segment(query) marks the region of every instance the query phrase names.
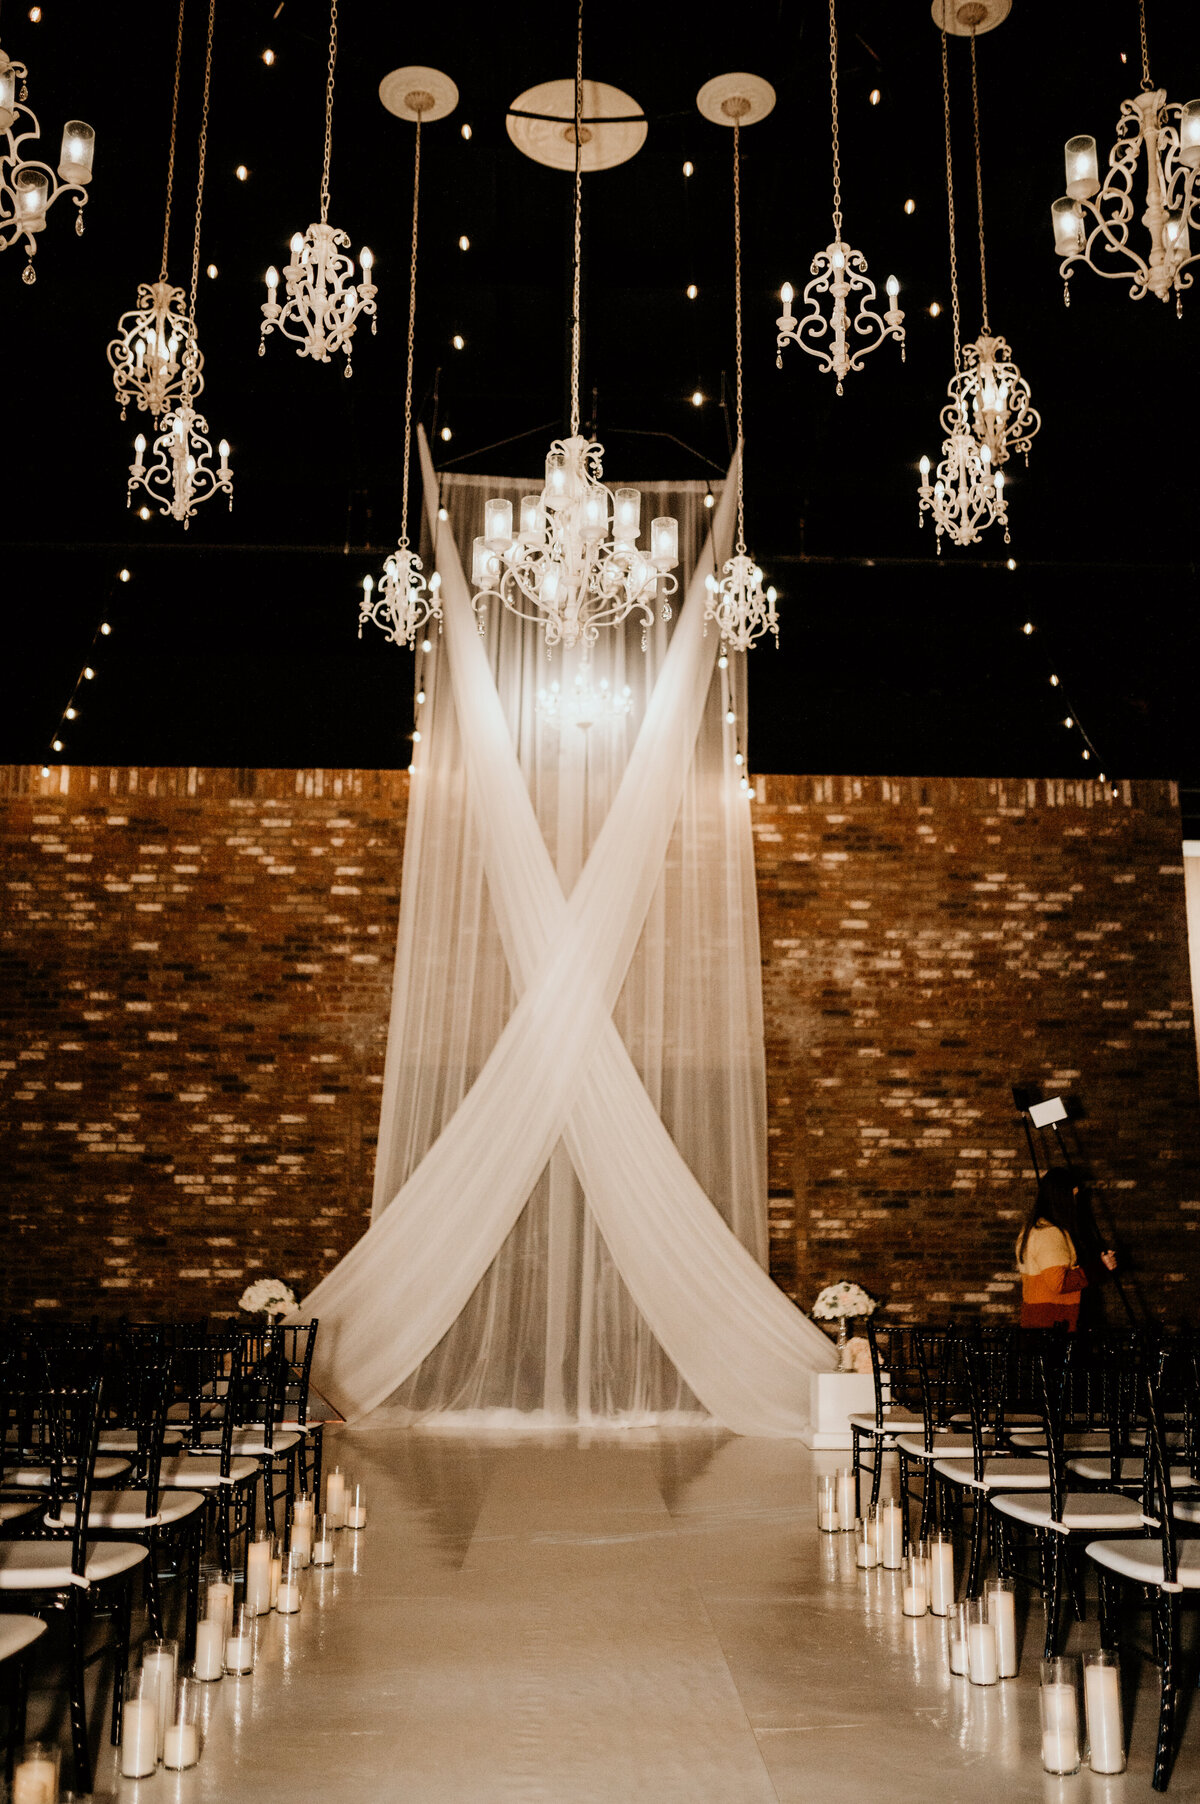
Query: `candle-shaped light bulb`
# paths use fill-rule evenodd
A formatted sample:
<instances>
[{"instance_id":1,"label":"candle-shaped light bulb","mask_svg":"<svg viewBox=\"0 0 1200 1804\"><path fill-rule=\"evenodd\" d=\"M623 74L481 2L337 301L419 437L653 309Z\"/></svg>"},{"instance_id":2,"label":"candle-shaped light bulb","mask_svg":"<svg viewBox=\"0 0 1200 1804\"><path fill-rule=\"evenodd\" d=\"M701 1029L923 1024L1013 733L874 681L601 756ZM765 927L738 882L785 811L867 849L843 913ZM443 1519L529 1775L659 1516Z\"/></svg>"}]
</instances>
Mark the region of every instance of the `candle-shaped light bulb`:
<instances>
[{"instance_id":1,"label":"candle-shaped light bulb","mask_svg":"<svg viewBox=\"0 0 1200 1804\"><path fill-rule=\"evenodd\" d=\"M227 439L222 438L219 442L218 450L220 459L220 466L222 471L227 470L231 447Z\"/></svg>"},{"instance_id":2,"label":"candle-shaped light bulb","mask_svg":"<svg viewBox=\"0 0 1200 1804\"><path fill-rule=\"evenodd\" d=\"M138 433L135 438L135 451L140 462L145 451L147 442L144 434Z\"/></svg>"},{"instance_id":3,"label":"candle-shaped light bulb","mask_svg":"<svg viewBox=\"0 0 1200 1804\"><path fill-rule=\"evenodd\" d=\"M368 572L363 579L362 585L365 601L369 603L374 587L374 577Z\"/></svg>"},{"instance_id":4,"label":"candle-shaped light bulb","mask_svg":"<svg viewBox=\"0 0 1200 1804\"><path fill-rule=\"evenodd\" d=\"M845 257L843 252L840 248L834 250L832 260L832 265L834 269L840 270L844 268L845 264Z\"/></svg>"},{"instance_id":5,"label":"candle-shaped light bulb","mask_svg":"<svg viewBox=\"0 0 1200 1804\"><path fill-rule=\"evenodd\" d=\"M268 267L265 278L267 287L270 291L270 300L274 301L276 297L275 293L279 282L279 272L274 265Z\"/></svg>"},{"instance_id":6,"label":"candle-shaped light bulb","mask_svg":"<svg viewBox=\"0 0 1200 1804\"><path fill-rule=\"evenodd\" d=\"M295 232L290 241L290 250L294 258L302 252L304 244L304 239L302 234Z\"/></svg>"},{"instance_id":7,"label":"candle-shaped light bulb","mask_svg":"<svg viewBox=\"0 0 1200 1804\"><path fill-rule=\"evenodd\" d=\"M894 300L898 295L900 287L898 279L893 275L889 275L886 282L886 290L889 296Z\"/></svg>"},{"instance_id":8,"label":"candle-shaped light bulb","mask_svg":"<svg viewBox=\"0 0 1200 1804\"><path fill-rule=\"evenodd\" d=\"M780 297L786 311L790 311L794 297L794 290L790 282L785 282L782 286L780 293Z\"/></svg>"},{"instance_id":9,"label":"candle-shaped light bulb","mask_svg":"<svg viewBox=\"0 0 1200 1804\"><path fill-rule=\"evenodd\" d=\"M1100 189L1096 143L1094 137L1083 135L1071 138L1065 145L1066 192L1072 199L1085 200L1095 195Z\"/></svg>"},{"instance_id":10,"label":"candle-shaped light bulb","mask_svg":"<svg viewBox=\"0 0 1200 1804\"><path fill-rule=\"evenodd\" d=\"M919 461L919 467L922 478L924 479L928 477L931 467L930 460L927 455L922 455Z\"/></svg>"},{"instance_id":11,"label":"candle-shaped light bulb","mask_svg":"<svg viewBox=\"0 0 1200 1804\"><path fill-rule=\"evenodd\" d=\"M369 275L374 263L374 255L368 247L364 246L360 252L360 263L365 276L369 279Z\"/></svg>"}]
</instances>

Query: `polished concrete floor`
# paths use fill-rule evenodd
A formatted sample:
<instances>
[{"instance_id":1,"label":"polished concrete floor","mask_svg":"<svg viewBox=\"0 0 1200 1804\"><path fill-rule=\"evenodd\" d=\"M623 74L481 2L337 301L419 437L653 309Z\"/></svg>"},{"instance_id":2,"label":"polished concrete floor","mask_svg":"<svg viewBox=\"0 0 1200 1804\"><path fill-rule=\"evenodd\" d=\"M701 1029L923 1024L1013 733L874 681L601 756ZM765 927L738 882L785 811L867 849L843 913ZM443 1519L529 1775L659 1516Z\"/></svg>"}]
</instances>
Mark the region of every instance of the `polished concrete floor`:
<instances>
[{"instance_id":1,"label":"polished concrete floor","mask_svg":"<svg viewBox=\"0 0 1200 1804\"><path fill-rule=\"evenodd\" d=\"M401 1430L381 1419L327 1436L328 1456L371 1486L369 1528L338 1536L338 1566L315 1576L300 1617L263 1619L255 1675L208 1686L204 1758L189 1773L122 1782L105 1740L94 1789L125 1804L276 1804L338 1799L338 1804L721 1804L1020 1804L1118 1804L1147 1797L1157 1704L1155 1674L1147 1667L1138 1686L1127 1775L1051 1780L1040 1772L1037 1696L1040 1606L1027 1625L1020 1677L987 1691L948 1676L940 1621L902 1617L894 1574L856 1572L848 1537L816 1533L814 1475L839 1463L793 1444L707 1434L471 1439ZM1200 1713L1194 1712L1168 1796L1200 1797ZM1072 1649L1096 1644L1091 1624L1072 1628Z\"/></svg>"}]
</instances>

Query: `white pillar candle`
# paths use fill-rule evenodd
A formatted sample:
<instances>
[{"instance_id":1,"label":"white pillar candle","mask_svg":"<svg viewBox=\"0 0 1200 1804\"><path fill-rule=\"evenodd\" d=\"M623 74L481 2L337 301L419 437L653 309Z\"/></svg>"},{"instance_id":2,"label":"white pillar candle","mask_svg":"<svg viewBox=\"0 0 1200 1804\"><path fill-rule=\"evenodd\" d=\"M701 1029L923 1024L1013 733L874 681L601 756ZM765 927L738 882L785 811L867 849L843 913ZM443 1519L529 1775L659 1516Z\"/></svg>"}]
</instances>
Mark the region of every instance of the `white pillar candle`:
<instances>
[{"instance_id":1,"label":"white pillar candle","mask_svg":"<svg viewBox=\"0 0 1200 1804\"><path fill-rule=\"evenodd\" d=\"M280 1614L293 1614L299 1611L301 1604L301 1596L299 1582L293 1578L283 1578L280 1583L275 1604L276 1612Z\"/></svg>"},{"instance_id":2,"label":"white pillar candle","mask_svg":"<svg viewBox=\"0 0 1200 1804\"><path fill-rule=\"evenodd\" d=\"M971 1622L968 1631L968 1673L971 1683L979 1685L991 1685L998 1680L998 1661L995 1628L987 1621Z\"/></svg>"},{"instance_id":3,"label":"white pillar candle","mask_svg":"<svg viewBox=\"0 0 1200 1804\"><path fill-rule=\"evenodd\" d=\"M199 1757L199 1737L196 1725L188 1722L179 1722L169 1726L165 1732L163 1760L164 1768L179 1770L195 1765Z\"/></svg>"},{"instance_id":4,"label":"white pillar candle","mask_svg":"<svg viewBox=\"0 0 1200 1804\"><path fill-rule=\"evenodd\" d=\"M837 1508L839 1529L845 1532L852 1532L857 1515L855 1492L855 1480L853 1470L846 1468L839 1468L837 1475Z\"/></svg>"},{"instance_id":5,"label":"white pillar candle","mask_svg":"<svg viewBox=\"0 0 1200 1804\"><path fill-rule=\"evenodd\" d=\"M314 1567L332 1567L335 1556L334 1550L333 1529L328 1517L324 1516L318 1521L312 1546L311 1560Z\"/></svg>"},{"instance_id":6,"label":"white pillar candle","mask_svg":"<svg viewBox=\"0 0 1200 1804\"><path fill-rule=\"evenodd\" d=\"M59 1791L57 1763L51 1758L40 1754L22 1760L14 1769L11 1794L12 1804L57 1804Z\"/></svg>"},{"instance_id":7,"label":"white pillar candle","mask_svg":"<svg viewBox=\"0 0 1200 1804\"><path fill-rule=\"evenodd\" d=\"M311 1523L294 1523L290 1534L290 1549L302 1564L306 1564L311 1560L312 1546L312 1530Z\"/></svg>"},{"instance_id":8,"label":"white pillar candle","mask_svg":"<svg viewBox=\"0 0 1200 1804\"><path fill-rule=\"evenodd\" d=\"M949 1666L951 1673L966 1676L968 1672L968 1652L967 1643L965 1638L952 1632L949 1643Z\"/></svg>"},{"instance_id":9,"label":"white pillar candle","mask_svg":"<svg viewBox=\"0 0 1200 1804\"><path fill-rule=\"evenodd\" d=\"M881 1563L886 1569L899 1570L903 1561L903 1517L900 1505L890 1501L884 1504L881 1521L880 1541Z\"/></svg>"},{"instance_id":10,"label":"white pillar candle","mask_svg":"<svg viewBox=\"0 0 1200 1804\"><path fill-rule=\"evenodd\" d=\"M360 1530L366 1527L366 1487L358 1482L348 1494L346 1517L346 1526L351 1529Z\"/></svg>"},{"instance_id":11,"label":"white pillar candle","mask_svg":"<svg viewBox=\"0 0 1200 1804\"><path fill-rule=\"evenodd\" d=\"M1002 1584L988 1585L986 1596L987 1620L995 1629L999 1678L1016 1677L1018 1670L1015 1600L1013 1593Z\"/></svg>"},{"instance_id":12,"label":"white pillar candle","mask_svg":"<svg viewBox=\"0 0 1200 1804\"><path fill-rule=\"evenodd\" d=\"M346 1504L346 1479L340 1469L336 1468L327 1476L325 1513L329 1529L337 1530L344 1525Z\"/></svg>"},{"instance_id":13,"label":"white pillar candle","mask_svg":"<svg viewBox=\"0 0 1200 1804\"><path fill-rule=\"evenodd\" d=\"M194 1666L195 1676L204 1681L218 1681L223 1675L224 1644L226 1639L226 1627L223 1619L207 1619L197 1623L196 1646Z\"/></svg>"},{"instance_id":14,"label":"white pillar candle","mask_svg":"<svg viewBox=\"0 0 1200 1804\"><path fill-rule=\"evenodd\" d=\"M123 1777L136 1778L147 1776L154 1772L157 1764L158 1740L157 1707L153 1696L127 1700L124 1706L121 1742L121 1772Z\"/></svg>"},{"instance_id":15,"label":"white pillar candle","mask_svg":"<svg viewBox=\"0 0 1200 1804\"><path fill-rule=\"evenodd\" d=\"M246 1607L256 1615L265 1614L270 1608L272 1545L270 1540L256 1540L248 1547L245 1592Z\"/></svg>"},{"instance_id":16,"label":"white pillar candle","mask_svg":"<svg viewBox=\"0 0 1200 1804\"><path fill-rule=\"evenodd\" d=\"M1080 1764L1077 1730L1071 1729L1044 1729L1042 1736L1042 1757L1044 1770L1052 1774L1070 1774L1078 1770Z\"/></svg>"},{"instance_id":17,"label":"white pillar candle","mask_svg":"<svg viewBox=\"0 0 1200 1804\"><path fill-rule=\"evenodd\" d=\"M229 1636L225 1642L224 1661L226 1671L232 1674L242 1674L251 1671L253 1666L253 1637L247 1632Z\"/></svg>"},{"instance_id":18,"label":"white pillar candle","mask_svg":"<svg viewBox=\"0 0 1200 1804\"><path fill-rule=\"evenodd\" d=\"M824 1474L818 1478L818 1527L823 1532L836 1532L839 1527L839 1519L837 1503L837 1483L834 1475Z\"/></svg>"},{"instance_id":19,"label":"white pillar candle","mask_svg":"<svg viewBox=\"0 0 1200 1804\"><path fill-rule=\"evenodd\" d=\"M208 1619L221 1622L226 1635L232 1619L234 1599L234 1587L231 1581L224 1579L210 1581L207 1589L206 1614Z\"/></svg>"},{"instance_id":20,"label":"white pillar candle","mask_svg":"<svg viewBox=\"0 0 1200 1804\"><path fill-rule=\"evenodd\" d=\"M860 1568L871 1569L878 1565L879 1553L875 1519L869 1516L866 1520L860 1520L856 1525L856 1563Z\"/></svg>"},{"instance_id":21,"label":"white pillar candle","mask_svg":"<svg viewBox=\"0 0 1200 1804\"><path fill-rule=\"evenodd\" d=\"M936 1539L930 1542L929 1551L930 1558L929 1581L931 1610L936 1616L947 1616L955 1599L954 1554L953 1543L947 1539Z\"/></svg>"},{"instance_id":22,"label":"white pillar candle","mask_svg":"<svg viewBox=\"0 0 1200 1804\"><path fill-rule=\"evenodd\" d=\"M904 1615L912 1617L923 1616L926 1612L927 1604L924 1586L906 1583L902 1591L902 1611Z\"/></svg>"},{"instance_id":23,"label":"white pillar candle","mask_svg":"<svg viewBox=\"0 0 1200 1804\"><path fill-rule=\"evenodd\" d=\"M162 1759L165 1731L170 1721L175 1692L177 1659L177 1645L172 1641L149 1645L143 1655L142 1664L146 1688L153 1690L157 1705L158 1734L156 1748L156 1758Z\"/></svg>"},{"instance_id":24,"label":"white pillar candle","mask_svg":"<svg viewBox=\"0 0 1200 1804\"><path fill-rule=\"evenodd\" d=\"M1089 1765L1094 1772L1105 1774L1121 1773L1125 1768L1119 1673L1117 1664L1087 1658L1084 1669L1084 1689L1087 1729L1090 1745Z\"/></svg>"}]
</instances>

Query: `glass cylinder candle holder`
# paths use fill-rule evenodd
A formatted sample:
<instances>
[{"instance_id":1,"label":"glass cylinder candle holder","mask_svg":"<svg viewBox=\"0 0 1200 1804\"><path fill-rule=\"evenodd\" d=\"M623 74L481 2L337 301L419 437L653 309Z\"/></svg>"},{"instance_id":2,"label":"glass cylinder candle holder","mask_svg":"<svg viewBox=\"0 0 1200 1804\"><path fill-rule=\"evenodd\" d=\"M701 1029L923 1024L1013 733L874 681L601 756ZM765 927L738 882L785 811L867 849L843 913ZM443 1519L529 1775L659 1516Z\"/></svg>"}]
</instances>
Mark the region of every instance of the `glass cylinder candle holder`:
<instances>
[{"instance_id":1,"label":"glass cylinder candle holder","mask_svg":"<svg viewBox=\"0 0 1200 1804\"><path fill-rule=\"evenodd\" d=\"M156 1685L157 1709L157 1736L156 1759L163 1758L164 1737L175 1695L178 1666L178 1643L174 1640L162 1639L148 1641L143 1648L142 1667L148 1685Z\"/></svg>"},{"instance_id":2,"label":"glass cylinder candle holder","mask_svg":"<svg viewBox=\"0 0 1200 1804\"><path fill-rule=\"evenodd\" d=\"M1090 1767L1094 1773L1117 1774L1126 1770L1119 1663L1116 1654L1106 1650L1084 1655L1084 1695Z\"/></svg>"},{"instance_id":3,"label":"glass cylinder candle holder","mask_svg":"<svg viewBox=\"0 0 1200 1804\"><path fill-rule=\"evenodd\" d=\"M311 1559L315 1515L314 1500L310 1497L300 1497L295 1500L289 1538L289 1551L305 1564Z\"/></svg>"},{"instance_id":4,"label":"glass cylinder candle holder","mask_svg":"<svg viewBox=\"0 0 1200 1804\"><path fill-rule=\"evenodd\" d=\"M31 1742L23 1745L12 1775L11 1794L12 1804L59 1804L60 1751L57 1746L39 1742Z\"/></svg>"},{"instance_id":5,"label":"glass cylinder candle holder","mask_svg":"<svg viewBox=\"0 0 1200 1804\"><path fill-rule=\"evenodd\" d=\"M93 128L85 122L74 120L65 124L61 145L58 173L64 181L84 186L90 183L92 176L95 134Z\"/></svg>"},{"instance_id":6,"label":"glass cylinder candle holder","mask_svg":"<svg viewBox=\"0 0 1200 1804\"><path fill-rule=\"evenodd\" d=\"M967 1600L967 1630L968 1676L972 1685L989 1686L998 1682L999 1669L995 1626L986 1619L983 1601L979 1599Z\"/></svg>"},{"instance_id":7,"label":"glass cylinder candle holder","mask_svg":"<svg viewBox=\"0 0 1200 1804\"><path fill-rule=\"evenodd\" d=\"M1055 201L1051 208L1056 251L1061 256L1071 255L1083 249L1084 243L1083 221L1075 208L1075 203L1066 196Z\"/></svg>"},{"instance_id":8,"label":"glass cylinder candle holder","mask_svg":"<svg viewBox=\"0 0 1200 1804\"><path fill-rule=\"evenodd\" d=\"M844 1467L838 1469L836 1476L837 1482L837 1505L839 1530L852 1533L858 1512L857 1508L855 1474L851 1468Z\"/></svg>"},{"instance_id":9,"label":"glass cylinder candle holder","mask_svg":"<svg viewBox=\"0 0 1200 1804\"><path fill-rule=\"evenodd\" d=\"M922 1554L915 1549L910 1551L904 1565L904 1574L901 1595L902 1614L915 1617L926 1615L928 1605L927 1582L927 1563Z\"/></svg>"},{"instance_id":10,"label":"glass cylinder candle holder","mask_svg":"<svg viewBox=\"0 0 1200 1804\"><path fill-rule=\"evenodd\" d=\"M256 1615L243 1604L235 1608L230 1633L226 1641L224 1655L225 1671L232 1675L244 1675L253 1671Z\"/></svg>"},{"instance_id":11,"label":"glass cylinder candle holder","mask_svg":"<svg viewBox=\"0 0 1200 1804\"><path fill-rule=\"evenodd\" d=\"M1070 1774L1079 1770L1081 1763L1076 1665L1074 1657L1062 1657L1041 1662L1040 1702L1043 1769L1051 1774Z\"/></svg>"},{"instance_id":12,"label":"glass cylinder candle holder","mask_svg":"<svg viewBox=\"0 0 1200 1804\"><path fill-rule=\"evenodd\" d=\"M12 125L16 115L16 75L11 63L4 67L0 67L0 132L7 132ZM32 1746L41 1744L28 1744Z\"/></svg>"},{"instance_id":13,"label":"glass cylinder candle holder","mask_svg":"<svg viewBox=\"0 0 1200 1804\"><path fill-rule=\"evenodd\" d=\"M346 1523L347 1528L353 1530L361 1530L365 1528L367 1519L366 1486L360 1482L355 1482L348 1492Z\"/></svg>"},{"instance_id":14,"label":"glass cylinder candle holder","mask_svg":"<svg viewBox=\"0 0 1200 1804\"><path fill-rule=\"evenodd\" d=\"M641 498L640 491L634 488L622 487L614 491L613 535L615 541L621 544L632 545L639 537Z\"/></svg>"},{"instance_id":15,"label":"glass cylinder candle holder","mask_svg":"<svg viewBox=\"0 0 1200 1804\"><path fill-rule=\"evenodd\" d=\"M651 526L651 562L658 568L672 569L677 565L679 558L678 522L674 517L664 516L653 519Z\"/></svg>"},{"instance_id":16,"label":"glass cylinder candle holder","mask_svg":"<svg viewBox=\"0 0 1200 1804\"><path fill-rule=\"evenodd\" d=\"M281 1580L282 1562L282 1550L278 1541L274 1541L272 1557L270 1565L270 1604L271 1610L275 1608L278 1591Z\"/></svg>"},{"instance_id":17,"label":"glass cylinder candle holder","mask_svg":"<svg viewBox=\"0 0 1200 1804\"><path fill-rule=\"evenodd\" d=\"M328 1568L333 1566L335 1557L333 1537L335 1530L327 1514L316 1518L311 1557L311 1564L318 1568Z\"/></svg>"},{"instance_id":18,"label":"glass cylinder candle holder","mask_svg":"<svg viewBox=\"0 0 1200 1804\"><path fill-rule=\"evenodd\" d=\"M120 1768L123 1778L145 1778L156 1770L158 1758L158 1673L147 1671L143 1665L128 1672L126 1676L121 1735Z\"/></svg>"},{"instance_id":19,"label":"glass cylinder candle holder","mask_svg":"<svg viewBox=\"0 0 1200 1804\"><path fill-rule=\"evenodd\" d=\"M299 1612L303 1599L303 1580L309 1563L307 1553L303 1557L289 1552L284 1557L275 1608L279 1615L290 1615Z\"/></svg>"},{"instance_id":20,"label":"glass cylinder candle holder","mask_svg":"<svg viewBox=\"0 0 1200 1804\"><path fill-rule=\"evenodd\" d=\"M196 1764L200 1755L201 1683L195 1676L187 1675L179 1680L165 1733L162 1758L164 1767L171 1770L183 1770Z\"/></svg>"},{"instance_id":21,"label":"glass cylinder candle holder","mask_svg":"<svg viewBox=\"0 0 1200 1804\"><path fill-rule=\"evenodd\" d=\"M956 1592L954 1568L954 1546L950 1536L941 1532L936 1532L929 1537L927 1542L929 1566L929 1599L931 1612L940 1617L946 1617L955 1601Z\"/></svg>"},{"instance_id":22,"label":"glass cylinder candle holder","mask_svg":"<svg viewBox=\"0 0 1200 1804\"><path fill-rule=\"evenodd\" d=\"M335 1467L328 1475L326 1481L325 1510L326 1523L329 1528L336 1531L344 1526L347 1495L347 1477L340 1467Z\"/></svg>"},{"instance_id":23,"label":"glass cylinder candle holder","mask_svg":"<svg viewBox=\"0 0 1200 1804\"><path fill-rule=\"evenodd\" d=\"M1018 1674L1018 1653L1014 1586L1010 1579L996 1579L985 1584L985 1618L994 1627L997 1650L998 1675L1002 1679L1014 1677Z\"/></svg>"},{"instance_id":24,"label":"glass cylinder candle holder","mask_svg":"<svg viewBox=\"0 0 1200 1804\"><path fill-rule=\"evenodd\" d=\"M969 1677L968 1624L967 1604L955 1602L951 1604L947 1613L947 1645L949 1670L952 1675Z\"/></svg>"},{"instance_id":25,"label":"glass cylinder candle holder","mask_svg":"<svg viewBox=\"0 0 1200 1804\"><path fill-rule=\"evenodd\" d=\"M245 1607L256 1616L268 1613L271 1607L271 1569L275 1548L274 1535L268 1530L257 1531L247 1548L244 1596Z\"/></svg>"},{"instance_id":26,"label":"glass cylinder candle holder","mask_svg":"<svg viewBox=\"0 0 1200 1804\"><path fill-rule=\"evenodd\" d=\"M818 1476L817 1485L817 1510L818 1528L823 1532L837 1532L839 1528L837 1501L837 1483L835 1474L823 1474Z\"/></svg>"},{"instance_id":27,"label":"glass cylinder candle holder","mask_svg":"<svg viewBox=\"0 0 1200 1804\"><path fill-rule=\"evenodd\" d=\"M493 498L485 501L484 518L484 538L492 549L499 550L505 549L512 541L513 508L511 500Z\"/></svg>"},{"instance_id":28,"label":"glass cylinder candle holder","mask_svg":"<svg viewBox=\"0 0 1200 1804\"><path fill-rule=\"evenodd\" d=\"M1065 148L1066 193L1074 200L1087 200L1100 190L1096 141L1092 136L1080 135L1067 141Z\"/></svg>"},{"instance_id":29,"label":"glass cylinder candle holder","mask_svg":"<svg viewBox=\"0 0 1200 1804\"><path fill-rule=\"evenodd\" d=\"M1194 99L1185 104L1181 110L1179 134L1180 140L1179 159L1185 166L1194 170L1200 167L1200 99Z\"/></svg>"},{"instance_id":30,"label":"glass cylinder candle holder","mask_svg":"<svg viewBox=\"0 0 1200 1804\"><path fill-rule=\"evenodd\" d=\"M34 168L25 167L18 170L13 185L16 203L15 211L21 231L40 231L44 227L49 188L49 177L43 172Z\"/></svg>"},{"instance_id":31,"label":"glass cylinder candle holder","mask_svg":"<svg viewBox=\"0 0 1200 1804\"><path fill-rule=\"evenodd\" d=\"M855 1550L857 1567L870 1570L879 1564L878 1517L877 1510L869 1510L865 1518L859 1518L855 1523Z\"/></svg>"},{"instance_id":32,"label":"glass cylinder candle holder","mask_svg":"<svg viewBox=\"0 0 1200 1804\"><path fill-rule=\"evenodd\" d=\"M890 1499L883 1504L880 1519L880 1560L884 1568L891 1570L900 1570L903 1563L903 1546L904 1536L902 1507L896 1502Z\"/></svg>"},{"instance_id":33,"label":"glass cylinder candle holder","mask_svg":"<svg viewBox=\"0 0 1200 1804\"><path fill-rule=\"evenodd\" d=\"M235 1589L232 1572L216 1567L204 1567L200 1573L199 1616L200 1620L216 1620L221 1622L225 1634L232 1619Z\"/></svg>"}]
</instances>

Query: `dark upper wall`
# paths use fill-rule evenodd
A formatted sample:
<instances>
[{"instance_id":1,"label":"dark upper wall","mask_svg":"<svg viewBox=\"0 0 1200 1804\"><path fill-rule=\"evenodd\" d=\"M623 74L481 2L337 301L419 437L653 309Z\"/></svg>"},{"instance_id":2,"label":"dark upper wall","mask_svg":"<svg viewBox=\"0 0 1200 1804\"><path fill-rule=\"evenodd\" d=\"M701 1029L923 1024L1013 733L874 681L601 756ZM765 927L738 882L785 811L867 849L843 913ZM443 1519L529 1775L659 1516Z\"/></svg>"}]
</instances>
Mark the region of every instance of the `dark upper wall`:
<instances>
[{"instance_id":1,"label":"dark upper wall","mask_svg":"<svg viewBox=\"0 0 1200 1804\"><path fill-rule=\"evenodd\" d=\"M248 1280L267 1273L305 1290L355 1241L368 1219L408 782L398 772L73 769L48 778L18 766L0 774L0 854L5 901L0 940L0 1140L7 1219L0 1305L153 1314L229 1309ZM1138 781L1111 802L1090 785L833 778L761 778L754 808L766 1001L774 1275L805 1306L826 1281L849 1274L901 1312L1013 1308L1011 1245L1029 1184L1008 1086L1025 1079L1073 1094L1087 1110L1077 1137L1136 1256L1139 1288L1177 1318L1200 1271L1200 1130L1176 800L1170 785Z\"/></svg>"}]
</instances>

